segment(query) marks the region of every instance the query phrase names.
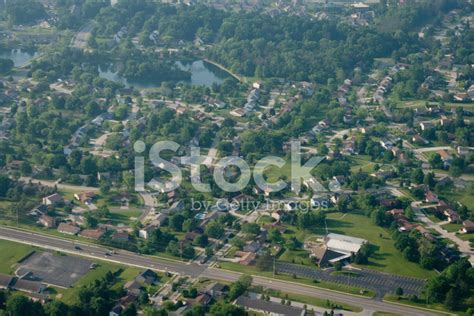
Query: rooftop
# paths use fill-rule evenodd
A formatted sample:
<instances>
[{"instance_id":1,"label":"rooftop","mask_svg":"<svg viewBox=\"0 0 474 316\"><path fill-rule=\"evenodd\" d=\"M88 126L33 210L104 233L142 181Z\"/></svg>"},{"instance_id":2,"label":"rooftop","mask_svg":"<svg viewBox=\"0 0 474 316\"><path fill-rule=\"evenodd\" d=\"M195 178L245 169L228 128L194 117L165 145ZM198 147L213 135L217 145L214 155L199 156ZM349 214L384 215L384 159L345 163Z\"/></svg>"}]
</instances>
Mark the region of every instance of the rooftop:
<instances>
[{"instance_id":1,"label":"rooftop","mask_svg":"<svg viewBox=\"0 0 474 316\"><path fill-rule=\"evenodd\" d=\"M367 240L355 237L331 233L326 236L326 245L328 249L339 252L348 254L353 253L357 253L363 244L366 244Z\"/></svg>"}]
</instances>

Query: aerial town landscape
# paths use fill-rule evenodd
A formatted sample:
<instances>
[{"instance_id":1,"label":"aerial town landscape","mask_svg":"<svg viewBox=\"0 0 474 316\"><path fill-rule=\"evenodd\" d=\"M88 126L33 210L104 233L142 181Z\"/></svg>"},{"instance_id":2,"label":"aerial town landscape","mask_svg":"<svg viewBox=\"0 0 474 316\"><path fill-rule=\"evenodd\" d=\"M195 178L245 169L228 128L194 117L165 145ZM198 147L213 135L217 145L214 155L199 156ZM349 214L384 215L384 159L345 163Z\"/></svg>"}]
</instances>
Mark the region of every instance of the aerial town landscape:
<instances>
[{"instance_id":1,"label":"aerial town landscape","mask_svg":"<svg viewBox=\"0 0 474 316\"><path fill-rule=\"evenodd\" d=\"M239 316L244 315L474 315L474 33L471 29L474 5L468 0L0 0L0 316L121 315Z\"/></svg>"}]
</instances>

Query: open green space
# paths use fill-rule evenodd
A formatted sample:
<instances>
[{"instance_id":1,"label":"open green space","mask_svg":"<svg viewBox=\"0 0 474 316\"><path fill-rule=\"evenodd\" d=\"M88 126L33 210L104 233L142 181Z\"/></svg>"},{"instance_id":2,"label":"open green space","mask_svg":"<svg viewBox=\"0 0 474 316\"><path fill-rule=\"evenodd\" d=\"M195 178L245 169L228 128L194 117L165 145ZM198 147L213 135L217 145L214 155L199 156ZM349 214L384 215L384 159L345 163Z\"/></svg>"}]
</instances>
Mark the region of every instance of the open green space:
<instances>
[{"instance_id":1,"label":"open green space","mask_svg":"<svg viewBox=\"0 0 474 316\"><path fill-rule=\"evenodd\" d=\"M336 302L315 297L297 294L278 291L272 289L268 289L264 292L271 296L287 299L297 302L303 303L324 308L331 308L331 306L337 305L339 309L343 310L357 313L362 311L363 309L357 306L346 304Z\"/></svg>"},{"instance_id":2,"label":"open green space","mask_svg":"<svg viewBox=\"0 0 474 316\"><path fill-rule=\"evenodd\" d=\"M449 232L459 232L462 227L462 224L450 223L448 224L442 225L441 227L445 230Z\"/></svg>"},{"instance_id":3,"label":"open green space","mask_svg":"<svg viewBox=\"0 0 474 316\"><path fill-rule=\"evenodd\" d=\"M429 278L435 275L435 272L423 269L417 264L406 260L398 250L394 246L390 231L374 224L372 220L359 212L346 213L336 212L327 213L327 218L326 222L329 233L335 233L367 239L372 246L373 253L369 259L369 264L359 267L372 269L383 272L401 275L423 278ZM286 239L294 235L298 240L303 241L310 237L314 239L313 235L325 235L325 227L316 227L310 230L302 230L294 226L289 226L287 232L283 235ZM286 251L281 255L280 259L288 262L301 263L307 266L311 264L306 251Z\"/></svg>"},{"instance_id":4,"label":"open green space","mask_svg":"<svg viewBox=\"0 0 474 316\"><path fill-rule=\"evenodd\" d=\"M80 289L95 281L104 277L109 271L118 275L117 280L111 289L118 291L122 290L125 283L134 279L143 269L134 267L130 267L103 261L99 261L97 267L90 271L82 278L73 285L71 289L54 288L54 291L57 293L56 298L68 304L73 304L78 302L78 296ZM163 274L159 273L160 279L160 284L165 283L169 278Z\"/></svg>"},{"instance_id":5,"label":"open green space","mask_svg":"<svg viewBox=\"0 0 474 316\"><path fill-rule=\"evenodd\" d=\"M374 251L372 255L369 259L369 265L360 266L388 273L423 278L429 278L435 275L435 272L423 269L417 264L406 260L398 250L394 246L394 242L391 237L391 233L387 230L374 224L371 219L361 214L349 213L341 218L342 213L337 212L328 214L327 224L329 232L342 234L367 239L371 245Z\"/></svg>"},{"instance_id":6,"label":"open green space","mask_svg":"<svg viewBox=\"0 0 474 316\"><path fill-rule=\"evenodd\" d=\"M472 190L466 189L464 190L459 190L455 192L442 192L440 195L441 198L446 198L451 201L459 202L463 204L469 208L472 209L474 205L474 193L469 191L473 191Z\"/></svg>"},{"instance_id":7,"label":"open green space","mask_svg":"<svg viewBox=\"0 0 474 316\"><path fill-rule=\"evenodd\" d=\"M356 172L360 170L364 171L369 172L373 171L373 165L375 165L375 163L371 162L371 160L370 156L366 155L358 155L354 156L347 157L350 161L351 169L352 172Z\"/></svg>"},{"instance_id":8,"label":"open green space","mask_svg":"<svg viewBox=\"0 0 474 316\"><path fill-rule=\"evenodd\" d=\"M5 240L0 240L0 273L11 274L13 273L15 264L35 249L34 247L26 245L20 244Z\"/></svg>"},{"instance_id":9,"label":"open green space","mask_svg":"<svg viewBox=\"0 0 474 316\"><path fill-rule=\"evenodd\" d=\"M438 311L442 313L448 313L453 314L445 308L444 305L437 303L428 303L428 304L422 299L420 299L416 302L413 301L408 299L409 298L403 297L399 298L398 296L394 295L387 294L384 298L384 301L393 302L412 306L416 307L425 308Z\"/></svg>"}]
</instances>

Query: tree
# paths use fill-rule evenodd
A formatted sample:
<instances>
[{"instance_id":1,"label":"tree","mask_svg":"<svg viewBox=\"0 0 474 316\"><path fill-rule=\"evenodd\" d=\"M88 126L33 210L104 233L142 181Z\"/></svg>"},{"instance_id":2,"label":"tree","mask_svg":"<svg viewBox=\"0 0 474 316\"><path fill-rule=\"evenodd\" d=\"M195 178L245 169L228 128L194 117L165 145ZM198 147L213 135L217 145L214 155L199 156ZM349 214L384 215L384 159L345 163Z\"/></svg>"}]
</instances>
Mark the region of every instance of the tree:
<instances>
[{"instance_id":1,"label":"tree","mask_svg":"<svg viewBox=\"0 0 474 316\"><path fill-rule=\"evenodd\" d=\"M224 229L222 225L219 222L215 221L210 221L206 227L205 232L209 237L218 239L222 237L224 233Z\"/></svg>"},{"instance_id":2,"label":"tree","mask_svg":"<svg viewBox=\"0 0 474 316\"><path fill-rule=\"evenodd\" d=\"M201 235L196 236L193 242L196 245L200 247L205 247L208 243L208 239L207 235L203 234Z\"/></svg>"},{"instance_id":3,"label":"tree","mask_svg":"<svg viewBox=\"0 0 474 316\"><path fill-rule=\"evenodd\" d=\"M0 197L5 197L9 188L11 180L5 175L0 175Z\"/></svg>"},{"instance_id":4,"label":"tree","mask_svg":"<svg viewBox=\"0 0 474 316\"><path fill-rule=\"evenodd\" d=\"M250 234L257 235L260 233L260 226L256 223L246 223L242 225L242 232Z\"/></svg>"},{"instance_id":5,"label":"tree","mask_svg":"<svg viewBox=\"0 0 474 316\"><path fill-rule=\"evenodd\" d=\"M456 310L458 307L460 302L459 299L459 295L457 295L455 290L456 289L452 288L447 292L446 297L444 303L450 310Z\"/></svg>"},{"instance_id":6,"label":"tree","mask_svg":"<svg viewBox=\"0 0 474 316\"><path fill-rule=\"evenodd\" d=\"M398 287L395 292L395 294L399 297L403 296L404 292L402 288L400 287Z\"/></svg>"},{"instance_id":7,"label":"tree","mask_svg":"<svg viewBox=\"0 0 474 316\"><path fill-rule=\"evenodd\" d=\"M429 162L432 168L437 169L442 169L443 167L443 162L439 153L435 153L429 157Z\"/></svg>"},{"instance_id":8,"label":"tree","mask_svg":"<svg viewBox=\"0 0 474 316\"><path fill-rule=\"evenodd\" d=\"M170 228L171 228L174 230L179 232L182 231L184 219L183 215L179 214L174 214L170 217L169 224Z\"/></svg>"},{"instance_id":9,"label":"tree","mask_svg":"<svg viewBox=\"0 0 474 316\"><path fill-rule=\"evenodd\" d=\"M123 316L136 316L137 314L137 309L135 304L133 303L128 305L124 308L124 309L121 314Z\"/></svg>"},{"instance_id":10,"label":"tree","mask_svg":"<svg viewBox=\"0 0 474 316\"><path fill-rule=\"evenodd\" d=\"M229 297L232 301L233 300L237 298L245 292L251 286L252 282L252 277L248 275L242 275L239 279L230 286L229 293Z\"/></svg>"},{"instance_id":11,"label":"tree","mask_svg":"<svg viewBox=\"0 0 474 316\"><path fill-rule=\"evenodd\" d=\"M27 297L23 296L13 296L8 299L6 306L6 311L8 315L15 316L21 316L25 315L34 316L40 316L44 315L44 311L41 304L30 301Z\"/></svg>"},{"instance_id":12,"label":"tree","mask_svg":"<svg viewBox=\"0 0 474 316\"><path fill-rule=\"evenodd\" d=\"M56 301L47 302L44 306L45 311L48 316L62 316L67 314L69 309L68 305L62 302L54 300Z\"/></svg>"},{"instance_id":13,"label":"tree","mask_svg":"<svg viewBox=\"0 0 474 316\"><path fill-rule=\"evenodd\" d=\"M14 64L14 63L11 59L1 58L0 59L0 73L4 73L3 74L8 72L13 68Z\"/></svg>"},{"instance_id":14,"label":"tree","mask_svg":"<svg viewBox=\"0 0 474 316\"><path fill-rule=\"evenodd\" d=\"M210 314L216 316L240 316L247 315L247 314L244 309L238 306L220 301L216 304L215 304L211 307Z\"/></svg>"}]
</instances>

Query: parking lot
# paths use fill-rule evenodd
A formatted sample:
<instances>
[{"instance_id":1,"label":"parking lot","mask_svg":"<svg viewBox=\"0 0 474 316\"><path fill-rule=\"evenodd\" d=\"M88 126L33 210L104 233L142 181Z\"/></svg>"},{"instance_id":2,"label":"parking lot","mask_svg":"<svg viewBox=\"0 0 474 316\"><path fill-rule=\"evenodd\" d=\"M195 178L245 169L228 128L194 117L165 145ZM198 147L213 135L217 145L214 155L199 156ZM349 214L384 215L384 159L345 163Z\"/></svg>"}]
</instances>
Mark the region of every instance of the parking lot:
<instances>
[{"instance_id":1,"label":"parking lot","mask_svg":"<svg viewBox=\"0 0 474 316\"><path fill-rule=\"evenodd\" d=\"M278 272L290 274L295 274L298 276L313 279L326 281L353 286L361 288L375 291L377 299L381 299L386 293L394 293L398 287L402 288L405 294L412 294L419 295L427 282L423 279L415 278L383 273L367 269L355 270L342 270L353 273L341 274L332 274L333 269L324 270L293 264L279 262L276 267Z\"/></svg>"},{"instance_id":2,"label":"parking lot","mask_svg":"<svg viewBox=\"0 0 474 316\"><path fill-rule=\"evenodd\" d=\"M71 286L86 274L90 269L92 262L76 257L63 255L59 255L48 252L35 252L19 263L17 265L16 275L21 276L26 275L26 279L38 281L48 284L66 288Z\"/></svg>"}]
</instances>

